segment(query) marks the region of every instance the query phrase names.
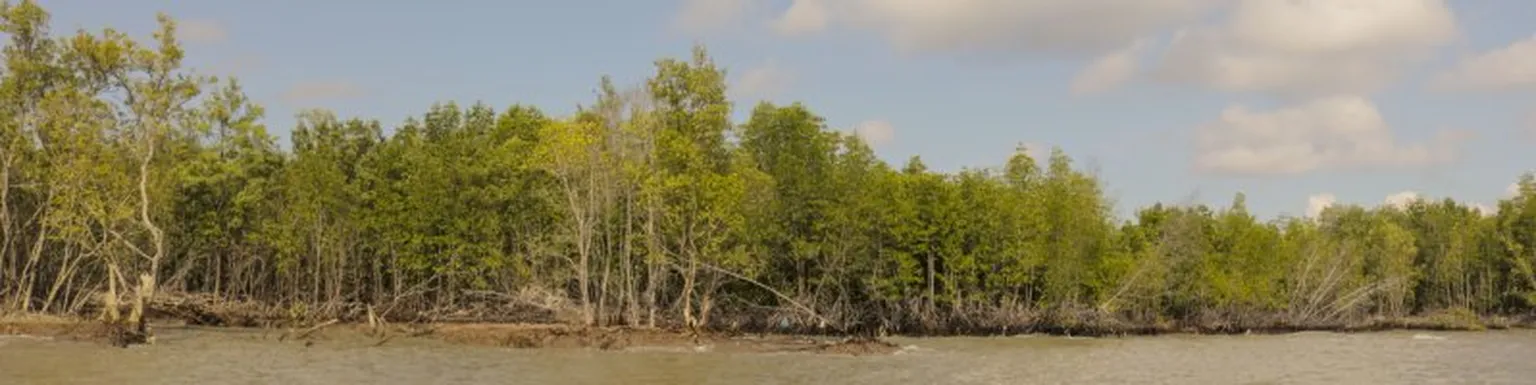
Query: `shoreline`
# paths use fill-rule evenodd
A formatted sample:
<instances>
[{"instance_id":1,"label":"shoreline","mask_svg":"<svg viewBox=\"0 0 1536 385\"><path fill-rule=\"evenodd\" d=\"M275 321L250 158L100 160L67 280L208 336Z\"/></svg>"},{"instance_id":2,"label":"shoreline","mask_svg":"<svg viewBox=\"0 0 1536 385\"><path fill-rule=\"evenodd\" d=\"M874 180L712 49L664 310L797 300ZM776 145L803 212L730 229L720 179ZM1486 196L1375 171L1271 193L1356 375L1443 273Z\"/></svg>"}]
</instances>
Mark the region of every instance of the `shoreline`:
<instances>
[{"instance_id":1,"label":"shoreline","mask_svg":"<svg viewBox=\"0 0 1536 385\"><path fill-rule=\"evenodd\" d=\"M272 338L279 342L302 342L306 346L333 338L364 338L373 340L370 346L377 347L396 341L414 339L434 340L454 345L502 347L520 349L588 349L610 351L660 350L706 352L791 353L860 356L894 354L905 349L888 338L1005 337L1028 335L1065 337L1120 338L1134 336L1225 335L1279 335L1305 332L1366 333L1402 331L1473 332L1518 329L1536 329L1536 318L1477 317L1476 321L1441 315L1376 320L1356 324L1299 326L1277 325L1250 328L1145 326L1108 332L1082 327L1046 327L1006 330L947 333L903 333L875 336L830 333L752 332L709 330L694 332L679 329L614 326L588 327L559 323L447 322L394 324L330 321L312 323L298 327L259 326L255 327L204 325L173 319L156 319L151 322L151 329L169 329L193 327L210 330L260 330L267 333L282 331ZM0 315L0 335L45 337L60 340L125 346L114 331L118 326L84 318L46 315Z\"/></svg>"},{"instance_id":2,"label":"shoreline","mask_svg":"<svg viewBox=\"0 0 1536 385\"><path fill-rule=\"evenodd\" d=\"M198 325L167 320L150 321L151 330L199 329L218 331L254 330L262 332L275 342L303 343L307 346L323 341L342 339L366 339L368 346L377 347L401 340L420 339L438 341L452 345L502 347L518 349L588 349L608 351L644 350L667 350L705 352L786 353L832 354L856 356L893 354L903 348L898 345L876 338L816 336L803 334L750 334L707 331L696 333L661 328L583 327L564 324L500 323L475 323L471 322L371 325L365 323L328 321L302 327L255 327ZM0 316L0 336L32 336L64 341L93 343L122 347L129 345L114 340L113 330L119 326L95 320L45 315L22 315L18 316ZM147 343L155 343L152 335Z\"/></svg>"}]
</instances>

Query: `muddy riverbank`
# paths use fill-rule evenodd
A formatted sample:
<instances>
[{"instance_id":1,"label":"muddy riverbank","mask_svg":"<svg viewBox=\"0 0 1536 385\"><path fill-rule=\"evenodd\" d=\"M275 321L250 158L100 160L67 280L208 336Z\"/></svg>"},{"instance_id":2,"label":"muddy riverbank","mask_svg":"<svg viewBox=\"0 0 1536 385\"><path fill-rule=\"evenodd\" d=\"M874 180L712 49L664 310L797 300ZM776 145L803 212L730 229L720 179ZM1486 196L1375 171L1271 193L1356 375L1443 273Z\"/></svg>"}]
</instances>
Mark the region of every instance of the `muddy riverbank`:
<instances>
[{"instance_id":1,"label":"muddy riverbank","mask_svg":"<svg viewBox=\"0 0 1536 385\"><path fill-rule=\"evenodd\" d=\"M712 332L693 333L655 329L633 328L579 328L560 325L474 324L433 325L429 331L418 332L423 336L459 344L499 346L517 348L584 348L605 350L656 349L691 349L697 351L736 352L790 352L864 355L892 353L901 349L899 345L873 338L850 338L763 334L731 334Z\"/></svg>"},{"instance_id":2,"label":"muddy riverbank","mask_svg":"<svg viewBox=\"0 0 1536 385\"><path fill-rule=\"evenodd\" d=\"M873 338L801 336L794 335L703 332L697 333L658 329L607 327L584 328L565 325L469 323L388 325L324 322L309 326L261 328L199 326L168 320L151 323L151 330L161 331L186 329L217 330L245 330L275 341L310 345L341 341L348 341L367 346L380 346L410 340L433 340L458 345L489 346L522 349L587 349L620 351L633 350L668 350L710 352L772 353L776 352L853 355L872 355L891 354L901 349L900 345ZM22 316L18 317L0 317L0 335L20 335L70 341L81 341L115 345L112 326L97 321L47 316Z\"/></svg>"},{"instance_id":3,"label":"muddy riverbank","mask_svg":"<svg viewBox=\"0 0 1536 385\"><path fill-rule=\"evenodd\" d=\"M904 347L894 354L862 355L753 352L717 345L712 349L629 346L619 351L590 348L515 348L459 344L439 338L398 338L377 346L378 338L333 324L302 339L283 338L288 328L242 328L163 325L155 331L158 342L121 349L95 343L0 335L0 384L228 385L257 383L294 385L323 384L812 384L896 385L901 384L1328 384L1529 384L1536 371L1529 358L1536 354L1536 330L1469 332L1390 331L1367 333L1294 333L1279 335L1203 335L1175 334L1152 337L1088 338L1051 336L888 338Z\"/></svg>"},{"instance_id":4,"label":"muddy riverbank","mask_svg":"<svg viewBox=\"0 0 1536 385\"><path fill-rule=\"evenodd\" d=\"M278 342L309 346L339 342L374 347L425 340L464 346L500 347L518 349L578 349L612 351L671 351L737 353L794 353L860 356L894 354L904 348L886 338L705 331L696 332L663 329L618 327L581 327L559 324L485 323L427 323L395 324L342 322L335 320L265 327L209 326L177 319L161 318L150 324L153 331L197 330L238 330ZM1418 317L1363 322L1349 325L1322 325L1237 329L1233 327L1179 328L1168 326L1135 328L1113 327L1043 328L1027 331L962 334L949 335L993 336L1028 334L1095 336L1228 334L1281 334L1309 331L1343 332L1347 333L1404 330L1427 331L1471 331L1536 328L1536 318L1482 318L1447 313ZM16 335L121 346L115 326L88 319L34 315L0 316L0 335Z\"/></svg>"}]
</instances>

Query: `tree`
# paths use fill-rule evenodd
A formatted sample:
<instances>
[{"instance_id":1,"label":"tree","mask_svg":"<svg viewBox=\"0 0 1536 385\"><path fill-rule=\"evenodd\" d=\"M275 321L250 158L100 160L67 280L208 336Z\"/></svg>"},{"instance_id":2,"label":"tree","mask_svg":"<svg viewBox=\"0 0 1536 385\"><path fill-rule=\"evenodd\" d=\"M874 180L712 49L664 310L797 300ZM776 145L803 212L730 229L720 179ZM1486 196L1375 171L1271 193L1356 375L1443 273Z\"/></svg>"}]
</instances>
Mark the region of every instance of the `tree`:
<instances>
[{"instance_id":1,"label":"tree","mask_svg":"<svg viewBox=\"0 0 1536 385\"><path fill-rule=\"evenodd\" d=\"M694 47L692 62L667 59L657 62L657 74L648 83L648 89L657 103L658 124L657 147L660 195L664 208L662 219L668 254L680 257L679 267L683 280L680 298L682 302L681 314L685 324L691 327L707 324L714 287L707 286L702 290L698 289L700 270L711 266L727 268L742 261L734 256L730 230L743 219L737 202L743 197L746 182L739 169L733 171L731 154L725 145L726 132L730 129L729 116L731 105L725 98L724 71L717 68L702 47ZM716 271L705 271L710 284L716 281ZM697 318L694 311L695 295L702 308Z\"/></svg>"},{"instance_id":2,"label":"tree","mask_svg":"<svg viewBox=\"0 0 1536 385\"><path fill-rule=\"evenodd\" d=\"M799 104L781 107L764 102L755 108L749 121L741 127L741 150L750 155L750 160L773 184L770 201L762 207L763 213L754 227L764 248L762 252L773 258L771 271L786 274L770 280L792 288L796 297L805 298L827 294L834 278L827 275L824 257L827 212L837 192L830 180L838 138L826 131L823 119Z\"/></svg>"},{"instance_id":3,"label":"tree","mask_svg":"<svg viewBox=\"0 0 1536 385\"><path fill-rule=\"evenodd\" d=\"M809 105L761 103L737 126L721 69L700 45L689 58L658 60L645 83L622 90L603 76L593 104L556 118L524 104L497 111L483 103L439 102L387 131L375 120L313 109L299 114L287 147L267 133L263 108L232 79L220 82L184 70L174 22L162 14L153 39L140 43L113 29L50 37L47 12L32 1L0 4L0 31L7 36L0 79L0 301L5 311L78 314L99 307L105 320L141 324L142 305L123 317L118 302L189 294L256 302L283 322L325 319L503 320L730 328L827 328L851 332L969 332L1029 329L1112 332L1123 326L1233 331L1254 327L1327 327L1451 314L1516 316L1536 310L1536 175L1522 175L1515 195L1499 202L1497 213L1484 213L1463 202L1422 200L1403 207L1335 206L1315 218L1258 218L1240 193L1226 206L1156 204L1115 219L1101 181L1057 148L1040 160L1021 147L999 167L933 171L918 156L890 165L857 136L833 129Z\"/></svg>"},{"instance_id":4,"label":"tree","mask_svg":"<svg viewBox=\"0 0 1536 385\"><path fill-rule=\"evenodd\" d=\"M563 202L568 211L567 219L578 258L573 267L577 276L584 324L590 325L594 324L590 277L591 262L598 225L604 216L611 193L608 188L612 185L608 156L603 146L601 127L593 122L557 122L547 125L535 154L539 167L552 175L564 197Z\"/></svg>"}]
</instances>

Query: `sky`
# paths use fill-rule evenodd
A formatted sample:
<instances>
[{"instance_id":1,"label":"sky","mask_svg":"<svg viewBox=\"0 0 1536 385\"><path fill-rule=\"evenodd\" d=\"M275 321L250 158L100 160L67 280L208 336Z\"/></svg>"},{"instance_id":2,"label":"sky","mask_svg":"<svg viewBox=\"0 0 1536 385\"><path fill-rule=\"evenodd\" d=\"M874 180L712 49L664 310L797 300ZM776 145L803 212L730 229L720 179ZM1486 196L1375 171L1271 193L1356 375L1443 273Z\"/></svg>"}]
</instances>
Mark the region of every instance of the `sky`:
<instances>
[{"instance_id":1,"label":"sky","mask_svg":"<svg viewBox=\"0 0 1536 385\"><path fill-rule=\"evenodd\" d=\"M940 171L999 166L1021 146L1039 155L1059 146L1080 166L1099 175L1122 217L1155 202L1226 205L1241 191L1251 211L1265 217L1310 215L1328 204L1398 204L1420 197L1495 206L1522 172L1536 169L1536 2L1525 0L685 0L441 1L335 0L291 1L39 0L52 14L55 34L110 27L148 40L158 11L177 18L190 65L200 73L238 78L252 98L267 108L269 130L286 141L296 113L307 108L328 108L343 117L378 119L388 127L423 113L435 102L533 105L560 116L594 100L599 77L609 74L621 87L642 85L660 57L686 58L693 44L703 44L727 72L739 122L757 102L805 103L833 128L858 133L872 143L878 155L898 167L913 155Z\"/></svg>"}]
</instances>

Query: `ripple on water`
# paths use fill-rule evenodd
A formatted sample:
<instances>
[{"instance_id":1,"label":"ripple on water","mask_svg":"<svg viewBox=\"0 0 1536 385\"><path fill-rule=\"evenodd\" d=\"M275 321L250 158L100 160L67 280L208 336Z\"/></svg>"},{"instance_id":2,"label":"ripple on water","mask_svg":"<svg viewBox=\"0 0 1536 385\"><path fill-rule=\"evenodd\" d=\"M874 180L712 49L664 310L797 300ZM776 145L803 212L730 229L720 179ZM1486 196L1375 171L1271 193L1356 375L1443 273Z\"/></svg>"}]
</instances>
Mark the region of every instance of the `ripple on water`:
<instances>
[{"instance_id":1,"label":"ripple on water","mask_svg":"<svg viewBox=\"0 0 1536 385\"><path fill-rule=\"evenodd\" d=\"M367 341L323 340L309 347L291 341L281 342L255 334L234 334L217 331L194 331L167 335L169 342L123 350L96 345L22 337L0 337L0 384L226 384L275 383L287 385L353 383L388 384L498 384L502 383L665 384L993 384L1044 383L1099 384L1370 384L1445 383L1519 384L1535 379L1536 331L1503 331L1457 334L1395 332L1354 334L1314 333L1265 336L1178 336L1081 339L1034 337L896 339L903 347L894 355L849 357L806 354L751 354L634 349L614 353L575 349L516 349L462 346L400 340L381 347L368 347Z\"/></svg>"}]
</instances>

